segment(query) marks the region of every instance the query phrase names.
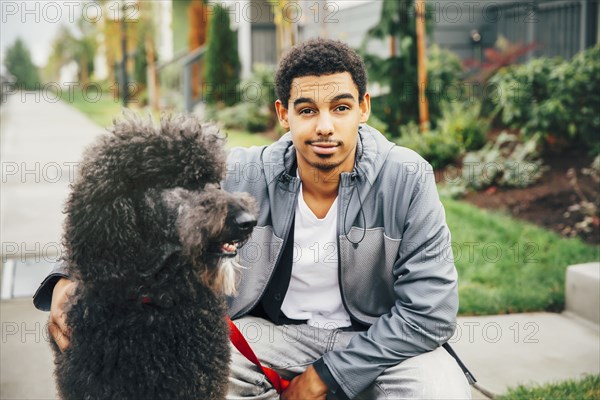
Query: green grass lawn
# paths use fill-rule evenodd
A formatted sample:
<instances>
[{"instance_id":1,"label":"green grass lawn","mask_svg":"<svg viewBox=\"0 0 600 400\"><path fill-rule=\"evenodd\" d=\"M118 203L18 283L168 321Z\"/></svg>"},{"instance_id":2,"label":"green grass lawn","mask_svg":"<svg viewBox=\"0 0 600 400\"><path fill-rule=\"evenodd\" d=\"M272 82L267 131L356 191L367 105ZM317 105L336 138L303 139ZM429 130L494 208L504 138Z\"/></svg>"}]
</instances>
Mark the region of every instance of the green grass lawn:
<instances>
[{"instance_id":1,"label":"green grass lawn","mask_svg":"<svg viewBox=\"0 0 600 400\"><path fill-rule=\"evenodd\" d=\"M227 147L229 148L241 146L242 147L269 145L274 141L260 134L256 133L251 133L244 131L232 129L228 129L223 131L227 134Z\"/></svg>"},{"instance_id":2,"label":"green grass lawn","mask_svg":"<svg viewBox=\"0 0 600 400\"><path fill-rule=\"evenodd\" d=\"M123 107L121 100L115 98L113 94L109 92L104 92L100 93L94 90L94 86L90 86L90 90L85 95L82 90L74 90L71 96L67 91L63 89L62 96L62 100L76 108L97 124L103 127L111 126L113 118L121 116Z\"/></svg>"},{"instance_id":3,"label":"green grass lawn","mask_svg":"<svg viewBox=\"0 0 600 400\"><path fill-rule=\"evenodd\" d=\"M75 90L73 96L69 96L68 91L63 91L62 100L71 105L83 113L100 126L105 127L111 126L114 118L118 118L122 116L123 107L121 101L115 102L112 94L105 92L100 95L91 88L86 99L81 90ZM227 148L240 146L245 147L267 145L273 142L272 140L260 134L254 134L244 131L232 129L224 130L227 135ZM143 114L147 111L133 109L135 111ZM154 116L155 120L158 117Z\"/></svg>"},{"instance_id":4,"label":"green grass lawn","mask_svg":"<svg viewBox=\"0 0 600 400\"><path fill-rule=\"evenodd\" d=\"M590 375L579 381L571 380L558 383L532 387L522 386L511 389L504 395L497 398L497 400L590 400L596 400L600 399L600 375Z\"/></svg>"},{"instance_id":5,"label":"green grass lawn","mask_svg":"<svg viewBox=\"0 0 600 400\"><path fill-rule=\"evenodd\" d=\"M516 220L504 214L484 211L466 203L442 197L447 212L447 221L452 234L452 247L459 276L460 315L482 315L546 310L551 311L561 311L564 307L564 287L566 266L574 264L600 260L600 246L590 246L577 239L565 239L556 234L528 223Z\"/></svg>"}]
</instances>

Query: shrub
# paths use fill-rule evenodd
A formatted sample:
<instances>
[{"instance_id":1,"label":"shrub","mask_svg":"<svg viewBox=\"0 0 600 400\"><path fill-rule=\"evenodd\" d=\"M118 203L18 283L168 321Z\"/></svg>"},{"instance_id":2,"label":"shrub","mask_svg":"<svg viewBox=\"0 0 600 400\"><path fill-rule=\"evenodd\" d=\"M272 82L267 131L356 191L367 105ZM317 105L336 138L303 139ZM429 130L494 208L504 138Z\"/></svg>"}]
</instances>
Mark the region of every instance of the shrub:
<instances>
[{"instance_id":1,"label":"shrub","mask_svg":"<svg viewBox=\"0 0 600 400\"><path fill-rule=\"evenodd\" d=\"M372 114L371 114L368 119L367 124L380 132L389 138L391 137L387 131L387 125L380 119L376 116Z\"/></svg>"},{"instance_id":2,"label":"shrub","mask_svg":"<svg viewBox=\"0 0 600 400\"><path fill-rule=\"evenodd\" d=\"M212 106L208 108L207 117L217 120L224 128L232 128L245 130L251 132L263 132L274 127L277 123L277 119L274 106L275 97L274 86L274 71L273 67L258 64L255 68L252 76L241 83L240 102L233 106L224 108L217 106Z\"/></svg>"},{"instance_id":3,"label":"shrub","mask_svg":"<svg viewBox=\"0 0 600 400\"><path fill-rule=\"evenodd\" d=\"M411 122L401 128L401 137L396 141L399 145L410 148L415 151L424 158L436 169L441 168L454 161L464 150L461 143L449 134L436 130L428 130L424 132L420 132L417 124Z\"/></svg>"},{"instance_id":4,"label":"shrub","mask_svg":"<svg viewBox=\"0 0 600 400\"><path fill-rule=\"evenodd\" d=\"M460 58L454 53L446 49L441 48L435 44L428 48L427 53L427 69L428 81L426 90L429 108L429 115L434 127L437 126L438 119L442 117L444 108L450 103L454 103L458 101L464 101L464 94L459 92L455 96L453 88L461 88L461 76L463 72ZM417 97L414 101L418 101Z\"/></svg>"},{"instance_id":5,"label":"shrub","mask_svg":"<svg viewBox=\"0 0 600 400\"><path fill-rule=\"evenodd\" d=\"M215 114L215 119L225 128L232 128L245 130L251 132L263 132L268 128L269 118L269 111L263 107L259 107L256 103L248 102L241 102L233 106L217 110Z\"/></svg>"},{"instance_id":6,"label":"shrub","mask_svg":"<svg viewBox=\"0 0 600 400\"><path fill-rule=\"evenodd\" d=\"M230 28L230 19L227 10L220 5L216 4L213 8L213 14L210 20L208 36L208 43L205 55L205 82L210 85L210 89L207 93L206 99L209 104L219 103L223 103L227 105L233 105L237 99L237 90L239 82L240 67L240 62L238 53L237 36Z\"/></svg>"},{"instance_id":7,"label":"shrub","mask_svg":"<svg viewBox=\"0 0 600 400\"><path fill-rule=\"evenodd\" d=\"M486 120L479 118L480 108L480 102L474 102L462 103L457 102L445 104L442 111L442 116L439 120L437 128L420 133L418 127L414 122L401 127L401 137L397 140L397 144L413 149L432 164L433 168L441 168L455 161L468 150L480 148L484 143L489 124Z\"/></svg>"},{"instance_id":8,"label":"shrub","mask_svg":"<svg viewBox=\"0 0 600 400\"><path fill-rule=\"evenodd\" d=\"M481 103L477 102L454 102L443 105L442 114L438 122L437 130L441 132L449 135L459 142L464 150L473 150L481 148L485 142L485 136L490 126L488 121L480 118Z\"/></svg>"},{"instance_id":9,"label":"shrub","mask_svg":"<svg viewBox=\"0 0 600 400\"><path fill-rule=\"evenodd\" d=\"M569 94L572 101L569 114L572 119L571 123L571 127L584 143L592 147L592 152L596 153L600 152L600 142L598 139L598 134L600 127L600 45L583 52L581 52L575 56L569 64L567 75L562 83Z\"/></svg>"},{"instance_id":10,"label":"shrub","mask_svg":"<svg viewBox=\"0 0 600 400\"><path fill-rule=\"evenodd\" d=\"M544 167L538 151L539 135L529 138L522 142L515 135L502 132L494 142L488 142L483 148L478 151L467 153L463 160L463 179L468 187L479 190L495 185L503 187L526 187L536 182L542 175L546 168Z\"/></svg>"},{"instance_id":11,"label":"shrub","mask_svg":"<svg viewBox=\"0 0 600 400\"><path fill-rule=\"evenodd\" d=\"M597 133L600 128L600 79L600 45L577 54L570 62L557 58L542 58L533 60L525 65L514 66L500 70L490 81L497 89L497 94L492 100L495 105L495 111L500 117L502 122L509 127L521 129L524 134L529 137L536 135L548 138L556 137L564 141L575 141L592 147L592 151L596 152L600 151L600 145L597 139Z\"/></svg>"},{"instance_id":12,"label":"shrub","mask_svg":"<svg viewBox=\"0 0 600 400\"><path fill-rule=\"evenodd\" d=\"M583 234L593 232L593 227L598 225L600 221L600 197L597 191L589 196L585 194L578 182L578 176L575 168L570 168L567 172L567 177L571 186L577 196L578 201L568 207L567 211L563 214L565 218L575 217L575 223L566 226L560 231L564 236L574 237ZM581 170L581 173L590 177L596 185L600 184L600 155L597 155L590 166Z\"/></svg>"}]
</instances>

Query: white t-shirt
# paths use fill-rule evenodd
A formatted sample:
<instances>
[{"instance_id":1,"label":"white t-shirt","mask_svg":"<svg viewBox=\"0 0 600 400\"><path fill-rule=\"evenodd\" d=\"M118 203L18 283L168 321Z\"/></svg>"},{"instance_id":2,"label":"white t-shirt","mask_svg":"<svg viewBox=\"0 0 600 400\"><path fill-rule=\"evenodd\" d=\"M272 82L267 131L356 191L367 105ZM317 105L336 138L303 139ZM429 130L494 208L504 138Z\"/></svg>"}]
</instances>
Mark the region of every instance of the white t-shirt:
<instances>
[{"instance_id":1,"label":"white t-shirt","mask_svg":"<svg viewBox=\"0 0 600 400\"><path fill-rule=\"evenodd\" d=\"M293 264L289 287L281 307L282 312L290 319L307 320L308 325L321 328L332 329L350 326L351 320L343 305L340 290L338 268L337 229L338 199L336 198L326 216L322 219L317 218L304 201L301 185L295 215Z\"/></svg>"}]
</instances>

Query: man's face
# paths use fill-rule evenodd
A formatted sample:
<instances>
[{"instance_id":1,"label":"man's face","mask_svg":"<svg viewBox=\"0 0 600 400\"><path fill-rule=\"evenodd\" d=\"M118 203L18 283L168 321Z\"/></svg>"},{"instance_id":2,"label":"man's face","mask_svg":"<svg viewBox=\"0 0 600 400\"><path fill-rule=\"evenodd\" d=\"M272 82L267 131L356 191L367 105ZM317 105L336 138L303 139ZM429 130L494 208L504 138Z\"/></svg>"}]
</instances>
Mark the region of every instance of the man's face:
<instances>
[{"instance_id":1,"label":"man's face","mask_svg":"<svg viewBox=\"0 0 600 400\"><path fill-rule=\"evenodd\" d=\"M311 167L323 171L350 172L354 166L355 151L358 138L358 125L367 121L370 113L370 99L367 93L360 103L358 90L349 72L318 76L307 76L295 78L292 82L289 102L286 109L278 99L276 107L280 123L285 129L289 129L292 134L292 138L297 154L299 168Z\"/></svg>"}]
</instances>

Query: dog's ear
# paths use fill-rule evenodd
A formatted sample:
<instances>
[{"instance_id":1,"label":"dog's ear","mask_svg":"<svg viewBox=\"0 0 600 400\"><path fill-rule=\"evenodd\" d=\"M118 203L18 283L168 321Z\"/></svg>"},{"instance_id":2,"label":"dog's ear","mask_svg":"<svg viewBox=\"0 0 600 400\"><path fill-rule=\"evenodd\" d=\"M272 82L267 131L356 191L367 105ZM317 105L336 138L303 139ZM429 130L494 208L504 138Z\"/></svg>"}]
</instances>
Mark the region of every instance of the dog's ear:
<instances>
[{"instance_id":1,"label":"dog's ear","mask_svg":"<svg viewBox=\"0 0 600 400\"><path fill-rule=\"evenodd\" d=\"M114 276L120 274L123 263L130 263L135 256L131 250L140 247L143 243L138 231L138 223L133 198L120 196L100 202L92 201L75 188L67 201L67 217L65 221L65 231L64 240L69 263L78 266L78 272L82 279L100 279L104 276ZM103 267L96 267L92 260L101 260L115 267L108 271Z\"/></svg>"}]
</instances>

